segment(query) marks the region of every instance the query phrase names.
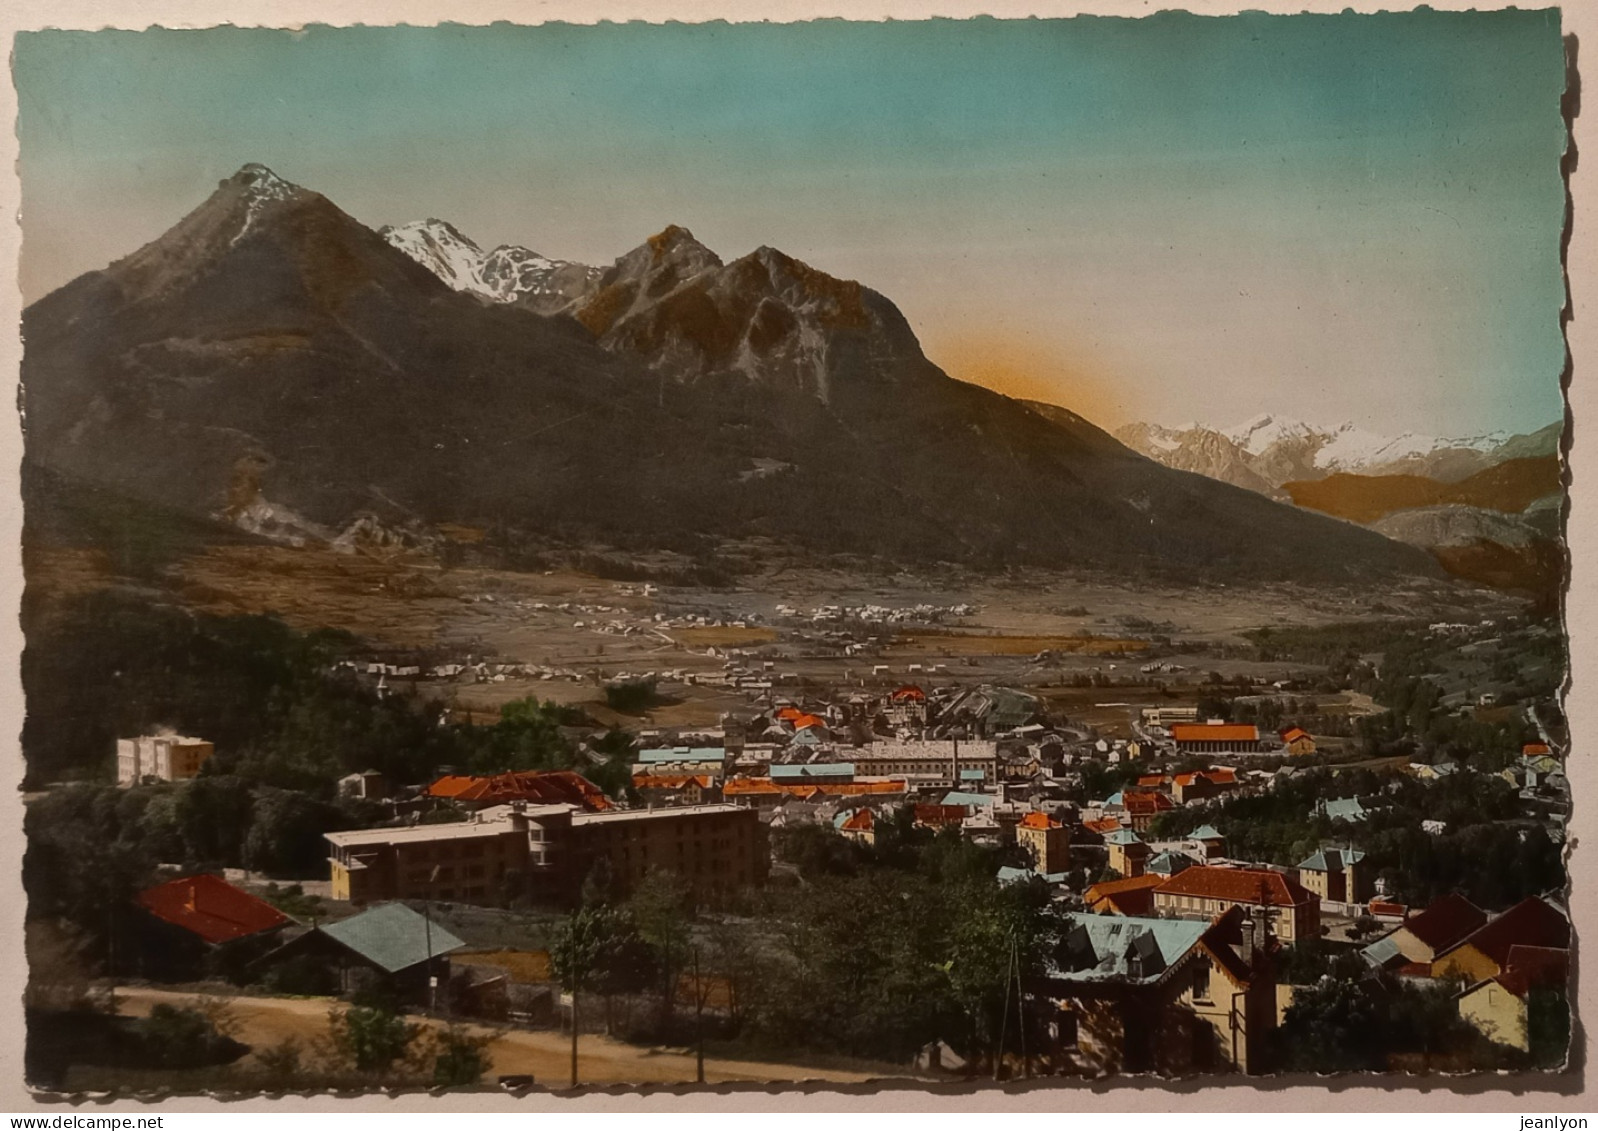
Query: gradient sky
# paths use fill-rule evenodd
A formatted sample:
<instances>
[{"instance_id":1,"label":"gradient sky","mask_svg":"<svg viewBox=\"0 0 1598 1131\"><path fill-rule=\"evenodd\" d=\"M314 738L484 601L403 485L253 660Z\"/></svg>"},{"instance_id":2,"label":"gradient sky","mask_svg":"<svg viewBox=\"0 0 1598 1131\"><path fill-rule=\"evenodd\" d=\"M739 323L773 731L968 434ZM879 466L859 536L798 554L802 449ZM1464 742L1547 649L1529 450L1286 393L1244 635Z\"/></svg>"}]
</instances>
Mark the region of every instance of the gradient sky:
<instances>
[{"instance_id":1,"label":"gradient sky","mask_svg":"<svg viewBox=\"0 0 1598 1131\"><path fill-rule=\"evenodd\" d=\"M1260 412L1446 435L1536 428L1560 416L1563 52L1557 11L1372 15L1104 18L864 23L546 26L19 33L13 55L21 149L24 296L30 300L155 238L240 165L253 160L324 194L371 227L437 215L485 246L518 242L550 255L606 264L668 223L683 224L728 260L765 243L884 292L903 308L931 357L955 375L1069 405L1108 427L1133 419L1231 425Z\"/></svg>"}]
</instances>

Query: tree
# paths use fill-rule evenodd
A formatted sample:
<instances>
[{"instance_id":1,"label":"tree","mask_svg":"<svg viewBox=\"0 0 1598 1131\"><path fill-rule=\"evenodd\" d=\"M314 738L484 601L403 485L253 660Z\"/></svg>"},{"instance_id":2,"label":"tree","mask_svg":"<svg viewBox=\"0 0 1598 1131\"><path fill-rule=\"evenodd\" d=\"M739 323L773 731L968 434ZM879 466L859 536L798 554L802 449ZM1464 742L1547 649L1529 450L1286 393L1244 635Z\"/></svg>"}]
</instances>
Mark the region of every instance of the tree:
<instances>
[{"instance_id":1,"label":"tree","mask_svg":"<svg viewBox=\"0 0 1598 1131\"><path fill-rule=\"evenodd\" d=\"M660 980L661 1005L660 1026L662 1035L669 1033L673 1018L678 983L690 957L692 912L690 905L692 891L687 882L677 873L651 868L635 888L628 905L639 935L651 949Z\"/></svg>"},{"instance_id":2,"label":"tree","mask_svg":"<svg viewBox=\"0 0 1598 1131\"><path fill-rule=\"evenodd\" d=\"M1339 980L1326 977L1314 985L1296 990L1278 1032L1283 1053L1283 1067L1289 1070L1322 1073L1361 1071L1386 1071L1385 1020L1377 994L1371 983Z\"/></svg>"},{"instance_id":3,"label":"tree","mask_svg":"<svg viewBox=\"0 0 1598 1131\"><path fill-rule=\"evenodd\" d=\"M252 870L282 876L312 877L326 873L324 833L344 825L337 806L297 792L267 787L258 791L251 822L244 843L244 864Z\"/></svg>"},{"instance_id":4,"label":"tree","mask_svg":"<svg viewBox=\"0 0 1598 1131\"><path fill-rule=\"evenodd\" d=\"M1048 895L1028 885L1000 887L967 885L954 903L955 918L948 939L947 977L968 1021L969 1047L977 1057L985 1053L996 1069L1013 1034L1018 1036L1024 1023L1014 1006L1014 985L1039 972L1045 942L1052 937L1047 920Z\"/></svg>"},{"instance_id":5,"label":"tree","mask_svg":"<svg viewBox=\"0 0 1598 1131\"><path fill-rule=\"evenodd\" d=\"M565 992L571 995L571 1085L578 1085L578 1000L581 993L597 992L607 996L607 1022L609 1013L608 995L634 987L649 974L649 954L628 910L600 903L580 907L558 928L549 951L552 973Z\"/></svg>"},{"instance_id":6,"label":"tree","mask_svg":"<svg viewBox=\"0 0 1598 1131\"><path fill-rule=\"evenodd\" d=\"M380 1078L405 1058L419 1032L419 1026L407 1022L389 1008L379 1005L357 1005L344 1009L334 1009L329 1016L329 1036L335 1052L358 1072Z\"/></svg>"},{"instance_id":7,"label":"tree","mask_svg":"<svg viewBox=\"0 0 1598 1131\"><path fill-rule=\"evenodd\" d=\"M1569 1052L1571 1031L1571 1014L1566 993L1563 988L1533 988L1527 997L1527 1034L1530 1060L1534 1067L1546 1069L1563 1067Z\"/></svg>"}]
</instances>

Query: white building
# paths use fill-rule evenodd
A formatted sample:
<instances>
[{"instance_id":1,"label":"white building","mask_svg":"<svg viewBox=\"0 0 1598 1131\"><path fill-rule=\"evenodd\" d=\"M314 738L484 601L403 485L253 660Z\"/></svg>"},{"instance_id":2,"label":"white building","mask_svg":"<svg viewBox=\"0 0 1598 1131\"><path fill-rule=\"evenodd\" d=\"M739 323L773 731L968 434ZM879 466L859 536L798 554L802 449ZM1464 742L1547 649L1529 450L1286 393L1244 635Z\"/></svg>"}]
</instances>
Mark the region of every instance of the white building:
<instances>
[{"instance_id":1,"label":"white building","mask_svg":"<svg viewBox=\"0 0 1598 1131\"><path fill-rule=\"evenodd\" d=\"M214 752L214 744L201 739L174 735L154 735L117 740L118 785L135 786L149 777L169 782L195 778Z\"/></svg>"}]
</instances>

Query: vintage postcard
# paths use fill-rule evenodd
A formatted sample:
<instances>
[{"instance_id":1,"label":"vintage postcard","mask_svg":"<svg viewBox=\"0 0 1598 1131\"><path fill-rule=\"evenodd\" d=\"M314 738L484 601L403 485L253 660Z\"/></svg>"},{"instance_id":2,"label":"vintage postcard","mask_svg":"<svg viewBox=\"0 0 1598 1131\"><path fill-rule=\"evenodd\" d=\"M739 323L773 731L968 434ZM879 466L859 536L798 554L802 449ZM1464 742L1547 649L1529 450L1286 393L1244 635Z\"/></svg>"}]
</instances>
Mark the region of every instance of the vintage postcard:
<instances>
[{"instance_id":1,"label":"vintage postcard","mask_svg":"<svg viewBox=\"0 0 1598 1131\"><path fill-rule=\"evenodd\" d=\"M690 1084L1277 1081L1316 1075L1525 1088L1567 1070L1573 1029L1568 843L1565 239L1575 66L1559 8L1526 10L937 20L24 30L12 42L21 195L27 1087L48 1095Z\"/></svg>"}]
</instances>

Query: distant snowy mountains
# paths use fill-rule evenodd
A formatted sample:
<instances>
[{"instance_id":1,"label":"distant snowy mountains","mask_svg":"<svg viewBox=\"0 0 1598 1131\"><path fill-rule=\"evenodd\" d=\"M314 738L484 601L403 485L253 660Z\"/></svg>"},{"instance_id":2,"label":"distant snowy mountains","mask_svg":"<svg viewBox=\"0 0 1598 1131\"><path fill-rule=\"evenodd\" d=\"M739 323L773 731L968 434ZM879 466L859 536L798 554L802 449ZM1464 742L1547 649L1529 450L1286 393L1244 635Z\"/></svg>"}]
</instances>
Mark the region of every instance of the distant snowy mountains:
<instances>
[{"instance_id":1,"label":"distant snowy mountains","mask_svg":"<svg viewBox=\"0 0 1598 1131\"><path fill-rule=\"evenodd\" d=\"M549 258L521 246L502 245L488 252L444 220L432 219L383 228L378 232L387 242L433 272L453 289L496 303L517 304L547 315L566 311L594 290L602 270L582 264Z\"/></svg>"},{"instance_id":2,"label":"distant snowy mountains","mask_svg":"<svg viewBox=\"0 0 1598 1131\"><path fill-rule=\"evenodd\" d=\"M1193 423L1171 427L1149 423L1127 424L1114 435L1133 449L1169 467L1198 473L1281 499L1289 498L1284 484L1315 480L1339 473L1366 475L1417 475L1447 483L1458 482L1506 460L1554 455L1563 424L1555 423L1531 434L1513 435L1502 431L1462 437L1438 437L1409 431L1395 436L1370 432L1351 423L1323 426L1264 413L1236 426L1222 429Z\"/></svg>"}]
</instances>

